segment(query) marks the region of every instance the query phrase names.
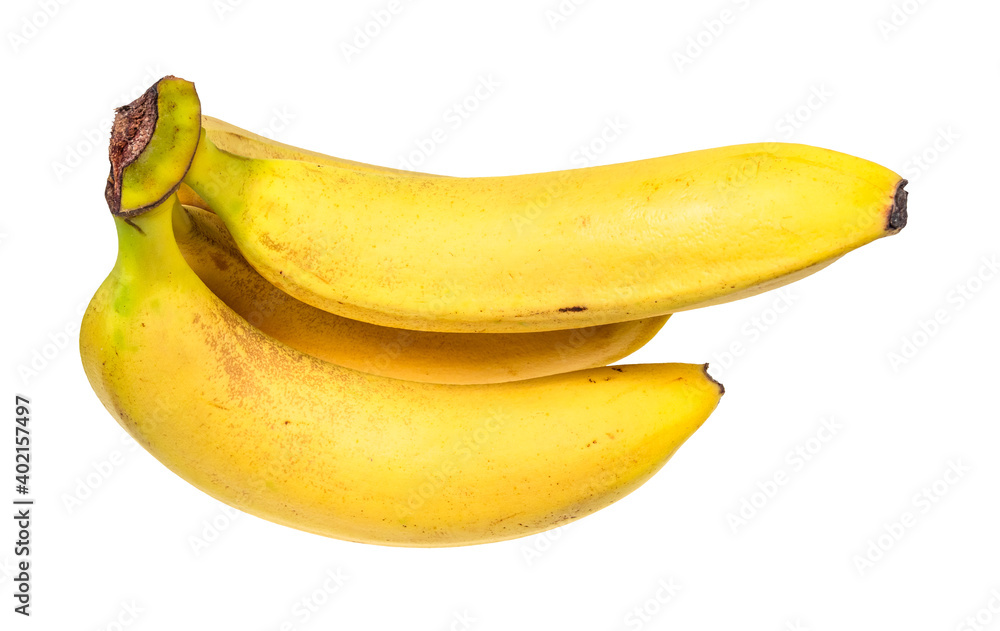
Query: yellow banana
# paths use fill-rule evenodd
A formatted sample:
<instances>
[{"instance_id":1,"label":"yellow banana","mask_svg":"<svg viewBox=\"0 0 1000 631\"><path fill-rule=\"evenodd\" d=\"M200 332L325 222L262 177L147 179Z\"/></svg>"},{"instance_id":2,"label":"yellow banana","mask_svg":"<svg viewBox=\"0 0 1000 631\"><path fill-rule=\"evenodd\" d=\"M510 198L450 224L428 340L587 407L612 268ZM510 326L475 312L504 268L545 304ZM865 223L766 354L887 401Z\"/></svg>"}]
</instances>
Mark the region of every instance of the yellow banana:
<instances>
[{"instance_id":1,"label":"yellow banana","mask_svg":"<svg viewBox=\"0 0 1000 631\"><path fill-rule=\"evenodd\" d=\"M849 251L901 229L906 224L906 182L885 167L851 156L810 146L776 143L732 146L622 164L558 172L504 177L452 178L288 160L241 157L218 149L204 133L185 180L223 220L247 260L269 281L302 301L329 312L379 325L427 331L500 333L555 330L639 319L734 300L791 282L827 265Z\"/></svg>"},{"instance_id":2,"label":"yellow banana","mask_svg":"<svg viewBox=\"0 0 1000 631\"><path fill-rule=\"evenodd\" d=\"M111 414L150 453L197 488L234 507L281 524L332 537L386 545L443 546L490 542L536 533L587 515L623 497L653 475L714 410L723 391L700 366L677 364L610 367L502 384L458 386L409 382L354 371L296 351L251 326L210 291L186 263L176 243L171 221L179 203L173 194L164 203L125 216L114 203L119 243L118 262L89 305L80 332L82 362L93 388ZM114 163L113 173L128 172L128 164Z\"/></svg>"},{"instance_id":3,"label":"yellow banana","mask_svg":"<svg viewBox=\"0 0 1000 631\"><path fill-rule=\"evenodd\" d=\"M494 383L542 376L607 365L630 354L651 340L669 316L586 328L533 333L489 334L437 333L388 328L340 317L300 302L267 282L243 259L222 222L208 211L193 207L178 208L174 216L174 232L181 251L190 267L216 296L260 331L298 350L336 364L374 374L416 381L459 384Z\"/></svg>"},{"instance_id":4,"label":"yellow banana","mask_svg":"<svg viewBox=\"0 0 1000 631\"><path fill-rule=\"evenodd\" d=\"M550 332L519 334L431 334L373 325L336 316L302 303L270 285L248 265L217 218L194 211L174 218L178 242L189 264L217 296L263 331L297 349L329 361L375 374L420 381L461 384L502 382L606 365L630 354L651 340L669 316ZM216 145L226 151L248 157L272 157L303 160L361 170L402 172L345 160L283 144L208 116L201 116L203 128ZM184 184L177 192L183 204L210 211L206 202Z\"/></svg>"}]
</instances>

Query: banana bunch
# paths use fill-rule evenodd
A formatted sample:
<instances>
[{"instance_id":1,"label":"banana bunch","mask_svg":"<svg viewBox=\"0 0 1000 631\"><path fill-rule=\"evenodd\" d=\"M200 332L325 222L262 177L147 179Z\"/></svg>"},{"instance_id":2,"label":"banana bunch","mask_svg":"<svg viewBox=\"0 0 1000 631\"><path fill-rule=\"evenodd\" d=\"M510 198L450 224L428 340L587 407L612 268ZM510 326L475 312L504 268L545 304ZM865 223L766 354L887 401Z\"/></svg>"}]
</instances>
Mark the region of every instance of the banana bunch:
<instances>
[{"instance_id":1,"label":"banana bunch","mask_svg":"<svg viewBox=\"0 0 1000 631\"><path fill-rule=\"evenodd\" d=\"M699 364L607 366L649 342L672 312L739 299L803 278L863 244L898 231L906 224L905 180L883 167L846 155L796 144L742 145L603 167L508 177L456 178L374 167L275 143L203 114L192 83L166 76L136 101L118 110L112 132L106 197L118 232L118 261L88 306L81 328L81 357L93 390L122 427L156 458L196 487L236 508L301 530L352 541L401 546L454 546L504 540L547 530L606 507L647 481L714 411L724 391Z\"/></svg>"}]
</instances>

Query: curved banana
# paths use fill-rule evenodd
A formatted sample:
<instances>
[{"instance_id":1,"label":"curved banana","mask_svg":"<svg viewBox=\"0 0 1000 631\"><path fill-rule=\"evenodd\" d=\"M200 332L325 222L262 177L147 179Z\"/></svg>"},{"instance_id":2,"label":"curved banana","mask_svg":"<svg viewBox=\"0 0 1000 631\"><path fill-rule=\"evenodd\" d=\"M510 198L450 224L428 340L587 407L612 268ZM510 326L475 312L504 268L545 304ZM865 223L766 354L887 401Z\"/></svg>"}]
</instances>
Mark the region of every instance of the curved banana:
<instances>
[{"instance_id":1,"label":"curved banana","mask_svg":"<svg viewBox=\"0 0 1000 631\"><path fill-rule=\"evenodd\" d=\"M293 160L247 158L219 150L204 133L185 180L224 221L245 257L266 279L303 302L343 316L385 326L427 331L504 333L563 329L639 319L729 301L780 286L816 271L857 247L900 230L906 223L905 179L874 163L832 151L801 145L770 143L726 147L628 163L558 172L504 177L454 178L358 169Z\"/></svg>"},{"instance_id":2,"label":"curved banana","mask_svg":"<svg viewBox=\"0 0 1000 631\"><path fill-rule=\"evenodd\" d=\"M174 232L181 251L190 267L216 296L260 331L298 350L336 364L374 374L416 381L459 384L494 383L544 376L607 365L638 350L654 336L669 316L577 329L534 333L488 334L438 333L389 328L340 317L300 302L264 280L243 258L221 220L209 211L192 207L178 208L174 216Z\"/></svg>"},{"instance_id":3,"label":"curved banana","mask_svg":"<svg viewBox=\"0 0 1000 631\"><path fill-rule=\"evenodd\" d=\"M484 543L537 533L594 512L629 493L654 474L715 408L723 391L700 366L677 364L610 367L502 384L465 386L413 383L350 370L294 350L254 328L209 291L184 260L174 237L171 214L179 203L173 195L165 203L125 217L115 212L120 252L114 268L91 301L80 329L81 353L86 374L105 407L144 448L188 482L223 502L271 521L331 537L385 545L442 546Z\"/></svg>"},{"instance_id":4,"label":"curved banana","mask_svg":"<svg viewBox=\"0 0 1000 631\"><path fill-rule=\"evenodd\" d=\"M333 315L291 298L265 281L246 263L219 219L194 211L174 218L178 242L189 264L217 296L263 331L297 349L332 362L376 374L419 381L460 384L502 382L606 365L637 351L655 335L669 316L550 332L523 334L431 334L374 325ZM248 157L267 157L303 160L358 170L404 173L399 171L336 158L274 141L215 118L202 115L202 127L216 145L227 152ZM210 211L208 204L184 184L177 192L183 204Z\"/></svg>"}]
</instances>

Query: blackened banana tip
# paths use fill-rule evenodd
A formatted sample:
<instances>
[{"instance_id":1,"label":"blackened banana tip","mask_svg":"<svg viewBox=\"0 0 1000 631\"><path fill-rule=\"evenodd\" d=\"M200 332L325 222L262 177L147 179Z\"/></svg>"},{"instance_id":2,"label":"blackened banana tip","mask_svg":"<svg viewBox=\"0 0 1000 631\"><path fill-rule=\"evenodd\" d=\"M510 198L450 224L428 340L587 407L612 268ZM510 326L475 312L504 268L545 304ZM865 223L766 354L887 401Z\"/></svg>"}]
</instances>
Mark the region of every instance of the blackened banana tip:
<instances>
[{"instance_id":1,"label":"blackened banana tip","mask_svg":"<svg viewBox=\"0 0 1000 631\"><path fill-rule=\"evenodd\" d=\"M889 214L886 230L893 233L897 232L906 226L908 217L907 210L908 191L904 188L908 184L908 180L902 179L897 187L894 198L893 206Z\"/></svg>"}]
</instances>

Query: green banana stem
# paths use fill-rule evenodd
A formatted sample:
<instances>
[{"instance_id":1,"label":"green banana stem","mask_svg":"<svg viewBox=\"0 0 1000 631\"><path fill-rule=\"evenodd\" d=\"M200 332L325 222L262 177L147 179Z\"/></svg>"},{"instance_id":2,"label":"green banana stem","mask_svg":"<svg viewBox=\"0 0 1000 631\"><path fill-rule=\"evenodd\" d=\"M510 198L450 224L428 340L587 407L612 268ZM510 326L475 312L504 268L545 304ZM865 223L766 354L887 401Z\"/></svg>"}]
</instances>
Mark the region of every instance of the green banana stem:
<instances>
[{"instance_id":1,"label":"green banana stem","mask_svg":"<svg viewBox=\"0 0 1000 631\"><path fill-rule=\"evenodd\" d=\"M133 217L114 216L118 238L118 255L110 278L117 279L110 291L109 299L115 313L122 317L132 314L143 297L135 291L138 282L144 285L160 283L169 284L171 275L179 269L183 269L184 261L173 234L172 223L173 208L180 204L177 196L173 194L161 203ZM119 336L124 340L128 332L122 331Z\"/></svg>"},{"instance_id":2,"label":"green banana stem","mask_svg":"<svg viewBox=\"0 0 1000 631\"><path fill-rule=\"evenodd\" d=\"M231 199L234 197L219 195L223 190L241 187L246 180L252 161L246 158L219 149L208 137L206 131L202 128L199 142L189 170L185 173L184 182L197 192L217 213L225 210L235 212L237 208L226 208L227 198Z\"/></svg>"},{"instance_id":3,"label":"green banana stem","mask_svg":"<svg viewBox=\"0 0 1000 631\"><path fill-rule=\"evenodd\" d=\"M137 218L115 218L116 228L118 232L119 250L116 265L122 272L141 271L142 276L147 277L163 266L157 263L166 260L173 262L183 261L182 255L174 238L172 220L174 207L180 203L175 195L171 195L163 202L149 209Z\"/></svg>"}]
</instances>

